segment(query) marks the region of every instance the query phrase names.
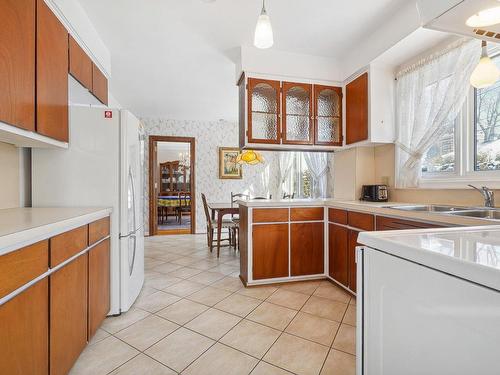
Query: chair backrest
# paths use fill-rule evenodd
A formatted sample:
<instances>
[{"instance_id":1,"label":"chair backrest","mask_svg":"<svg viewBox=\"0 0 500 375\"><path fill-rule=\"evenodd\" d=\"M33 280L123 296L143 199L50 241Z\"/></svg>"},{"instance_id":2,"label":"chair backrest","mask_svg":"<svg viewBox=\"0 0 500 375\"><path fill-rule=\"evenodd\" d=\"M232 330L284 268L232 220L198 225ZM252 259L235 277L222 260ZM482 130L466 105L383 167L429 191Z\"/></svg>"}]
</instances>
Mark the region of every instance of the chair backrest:
<instances>
[{"instance_id":1,"label":"chair backrest","mask_svg":"<svg viewBox=\"0 0 500 375\"><path fill-rule=\"evenodd\" d=\"M179 195L179 206L182 208L186 207L186 208L191 206L191 193L189 192L180 192ZM188 201L189 199L189 203Z\"/></svg>"},{"instance_id":2,"label":"chair backrest","mask_svg":"<svg viewBox=\"0 0 500 375\"><path fill-rule=\"evenodd\" d=\"M290 194L292 195L284 193L283 195L283 199L294 199L295 193L294 191L294 193Z\"/></svg>"},{"instance_id":3,"label":"chair backrest","mask_svg":"<svg viewBox=\"0 0 500 375\"><path fill-rule=\"evenodd\" d=\"M234 203L238 200L247 200L251 197L247 194L241 193L235 193L231 192L231 207L233 207ZM240 199L241 198L243 199Z\"/></svg>"},{"instance_id":4,"label":"chair backrest","mask_svg":"<svg viewBox=\"0 0 500 375\"><path fill-rule=\"evenodd\" d=\"M270 194L268 198L264 197L254 197L250 199L259 200L265 200L269 199L270 200L272 199L272 195Z\"/></svg>"},{"instance_id":5,"label":"chair backrest","mask_svg":"<svg viewBox=\"0 0 500 375\"><path fill-rule=\"evenodd\" d=\"M205 194L201 193L202 200L205 214L207 223L207 225L211 226L212 224L211 216L209 210Z\"/></svg>"}]
</instances>

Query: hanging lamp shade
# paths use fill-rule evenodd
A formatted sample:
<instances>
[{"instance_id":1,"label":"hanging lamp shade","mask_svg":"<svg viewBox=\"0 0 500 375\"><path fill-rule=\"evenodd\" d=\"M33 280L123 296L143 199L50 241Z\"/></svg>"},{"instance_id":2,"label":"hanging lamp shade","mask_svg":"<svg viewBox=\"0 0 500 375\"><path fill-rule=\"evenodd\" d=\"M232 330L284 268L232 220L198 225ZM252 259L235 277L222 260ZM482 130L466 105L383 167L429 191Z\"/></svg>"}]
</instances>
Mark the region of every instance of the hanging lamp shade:
<instances>
[{"instance_id":1,"label":"hanging lamp shade","mask_svg":"<svg viewBox=\"0 0 500 375\"><path fill-rule=\"evenodd\" d=\"M240 164L242 164L255 165L260 163L264 163L265 161L262 155L259 153L255 151L251 150L244 150L243 152L239 154L236 161Z\"/></svg>"},{"instance_id":2,"label":"hanging lamp shade","mask_svg":"<svg viewBox=\"0 0 500 375\"><path fill-rule=\"evenodd\" d=\"M466 20L466 25L470 27L485 27L494 25L500 23L500 6L495 7L483 10L473 15Z\"/></svg>"},{"instance_id":3,"label":"hanging lamp shade","mask_svg":"<svg viewBox=\"0 0 500 375\"><path fill-rule=\"evenodd\" d=\"M494 84L500 77L500 72L496 64L492 61L488 55L487 50L487 44L484 40L482 43L482 52L480 60L478 64L472 73L470 80L471 85L476 88L480 89L488 87Z\"/></svg>"},{"instance_id":4,"label":"hanging lamp shade","mask_svg":"<svg viewBox=\"0 0 500 375\"><path fill-rule=\"evenodd\" d=\"M273 37L273 32L271 23L270 18L266 12L264 0L263 3L261 13L258 19L255 31L254 40L254 44L256 48L264 49L272 47L274 42Z\"/></svg>"}]
</instances>

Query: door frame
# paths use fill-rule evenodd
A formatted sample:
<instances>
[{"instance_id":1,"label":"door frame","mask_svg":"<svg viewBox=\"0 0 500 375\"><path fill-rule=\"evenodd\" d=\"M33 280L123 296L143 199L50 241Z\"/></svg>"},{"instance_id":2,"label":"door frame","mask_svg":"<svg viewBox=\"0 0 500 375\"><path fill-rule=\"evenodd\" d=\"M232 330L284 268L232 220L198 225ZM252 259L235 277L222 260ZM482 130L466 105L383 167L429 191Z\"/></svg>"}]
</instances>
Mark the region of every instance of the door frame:
<instances>
[{"instance_id":1,"label":"door frame","mask_svg":"<svg viewBox=\"0 0 500 375\"><path fill-rule=\"evenodd\" d=\"M189 137L164 136L154 135L150 135L149 138L149 236L158 235L157 214L157 201L155 198L155 194L154 181L155 183L154 173L155 167L153 162L157 159L157 142L174 142L189 143L190 147L190 181L191 203L191 227L190 234L196 234L196 202L195 179L195 137Z\"/></svg>"}]
</instances>

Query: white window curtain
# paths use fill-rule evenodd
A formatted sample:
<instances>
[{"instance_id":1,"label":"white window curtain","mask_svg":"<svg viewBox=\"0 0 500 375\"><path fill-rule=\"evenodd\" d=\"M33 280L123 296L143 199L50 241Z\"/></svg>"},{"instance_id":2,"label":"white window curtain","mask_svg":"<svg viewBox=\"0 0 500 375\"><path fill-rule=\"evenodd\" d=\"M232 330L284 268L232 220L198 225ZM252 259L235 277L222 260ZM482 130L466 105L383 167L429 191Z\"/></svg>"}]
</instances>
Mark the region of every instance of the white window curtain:
<instances>
[{"instance_id":1,"label":"white window curtain","mask_svg":"<svg viewBox=\"0 0 500 375\"><path fill-rule=\"evenodd\" d=\"M311 198L325 198L327 194L327 183L328 161L328 154L320 152L309 152L304 154L305 161L311 173L312 177L312 191Z\"/></svg>"},{"instance_id":2,"label":"white window curtain","mask_svg":"<svg viewBox=\"0 0 500 375\"><path fill-rule=\"evenodd\" d=\"M282 199L284 191L284 186L291 172L295 156L295 152L279 152L279 179L278 194L277 199Z\"/></svg>"},{"instance_id":3,"label":"white window curtain","mask_svg":"<svg viewBox=\"0 0 500 375\"><path fill-rule=\"evenodd\" d=\"M472 72L479 60L480 54L480 41L476 40L462 39L449 46L437 55L433 55L405 69L397 74L396 105L397 116L398 136L396 143L398 147L397 158L398 171L397 186L401 188L417 187L421 174L421 160L427 150L446 129L446 123L455 119L463 105L470 87L469 79Z\"/></svg>"}]
</instances>

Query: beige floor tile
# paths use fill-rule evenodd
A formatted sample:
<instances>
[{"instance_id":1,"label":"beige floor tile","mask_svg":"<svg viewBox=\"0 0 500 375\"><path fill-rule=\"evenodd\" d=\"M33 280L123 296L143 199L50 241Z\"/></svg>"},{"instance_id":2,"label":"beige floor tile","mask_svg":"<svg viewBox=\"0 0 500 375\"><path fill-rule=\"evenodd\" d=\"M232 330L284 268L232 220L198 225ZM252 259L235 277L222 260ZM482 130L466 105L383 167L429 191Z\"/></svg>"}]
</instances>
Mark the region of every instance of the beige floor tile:
<instances>
[{"instance_id":1,"label":"beige floor tile","mask_svg":"<svg viewBox=\"0 0 500 375\"><path fill-rule=\"evenodd\" d=\"M134 306L153 313L158 311L180 300L180 297L174 295L169 293L166 293L162 291L160 291L148 296L139 298L135 303Z\"/></svg>"},{"instance_id":2,"label":"beige floor tile","mask_svg":"<svg viewBox=\"0 0 500 375\"><path fill-rule=\"evenodd\" d=\"M140 321L115 334L115 336L124 341L128 344L141 351L143 351L171 333L179 327L178 325L154 315L152 315Z\"/></svg>"},{"instance_id":3,"label":"beige floor tile","mask_svg":"<svg viewBox=\"0 0 500 375\"><path fill-rule=\"evenodd\" d=\"M247 316L247 319L254 321L279 330L284 330L294 317L296 315L297 311L280 306L265 302L261 303L254 311Z\"/></svg>"},{"instance_id":4,"label":"beige floor tile","mask_svg":"<svg viewBox=\"0 0 500 375\"><path fill-rule=\"evenodd\" d=\"M220 342L249 354L260 359L277 339L281 333L281 331L247 320L242 320L221 339Z\"/></svg>"},{"instance_id":5,"label":"beige floor tile","mask_svg":"<svg viewBox=\"0 0 500 375\"><path fill-rule=\"evenodd\" d=\"M204 271L188 267L183 267L169 273L170 276L179 277L177 278L187 279Z\"/></svg>"},{"instance_id":6,"label":"beige floor tile","mask_svg":"<svg viewBox=\"0 0 500 375\"><path fill-rule=\"evenodd\" d=\"M299 312L286 329L286 332L327 346L331 346L339 327L340 323L330 320L305 313Z\"/></svg>"},{"instance_id":7,"label":"beige floor tile","mask_svg":"<svg viewBox=\"0 0 500 375\"><path fill-rule=\"evenodd\" d=\"M237 277L232 277L228 276L212 284L212 286L218 288L226 290L231 292L235 292L243 288L244 286L240 279Z\"/></svg>"},{"instance_id":8,"label":"beige floor tile","mask_svg":"<svg viewBox=\"0 0 500 375\"><path fill-rule=\"evenodd\" d=\"M258 364L252 372L251 375L289 375L293 373L291 373L285 370L272 365L262 361L258 363ZM337 375L341 375L343 374L339 374Z\"/></svg>"},{"instance_id":9,"label":"beige floor tile","mask_svg":"<svg viewBox=\"0 0 500 375\"><path fill-rule=\"evenodd\" d=\"M149 287L157 289L157 290L166 288L182 281L183 281L183 279L163 274L159 274L152 277L145 276L145 281L144 285L145 287Z\"/></svg>"},{"instance_id":10,"label":"beige floor tile","mask_svg":"<svg viewBox=\"0 0 500 375\"><path fill-rule=\"evenodd\" d=\"M354 326L356 326L356 306L354 305L348 305L348 307L344 316L342 323L348 324Z\"/></svg>"},{"instance_id":11,"label":"beige floor tile","mask_svg":"<svg viewBox=\"0 0 500 375\"><path fill-rule=\"evenodd\" d=\"M257 287L246 287L238 291L238 293L246 296L259 299L264 300L267 298L277 290L277 288L272 286L265 286L259 287L255 286Z\"/></svg>"},{"instance_id":12,"label":"beige floor tile","mask_svg":"<svg viewBox=\"0 0 500 375\"><path fill-rule=\"evenodd\" d=\"M188 280L208 285L213 283L224 278L225 276L224 274L217 272L211 272L205 271L193 276Z\"/></svg>"},{"instance_id":13,"label":"beige floor tile","mask_svg":"<svg viewBox=\"0 0 500 375\"><path fill-rule=\"evenodd\" d=\"M328 299L314 296L312 296L310 298L302 308L302 311L318 316L339 322L341 322L345 312L347 308L347 304L346 304Z\"/></svg>"},{"instance_id":14,"label":"beige floor tile","mask_svg":"<svg viewBox=\"0 0 500 375\"><path fill-rule=\"evenodd\" d=\"M160 290L152 287L147 286L143 286L139 294L139 296L145 296L150 295Z\"/></svg>"},{"instance_id":15,"label":"beige floor tile","mask_svg":"<svg viewBox=\"0 0 500 375\"><path fill-rule=\"evenodd\" d=\"M271 348L264 357L265 361L276 365L299 375L312 375L318 374L328 353L329 348L325 346L311 342L307 340L284 333Z\"/></svg>"},{"instance_id":16,"label":"beige floor tile","mask_svg":"<svg viewBox=\"0 0 500 375\"><path fill-rule=\"evenodd\" d=\"M209 309L185 325L185 327L195 331L216 340L220 339L224 335L239 322L241 318L225 312L214 309Z\"/></svg>"},{"instance_id":17,"label":"beige floor tile","mask_svg":"<svg viewBox=\"0 0 500 375\"><path fill-rule=\"evenodd\" d=\"M145 353L169 367L178 372L180 372L185 368L211 346L214 342L213 340L181 327L181 328L176 331L148 349Z\"/></svg>"},{"instance_id":18,"label":"beige floor tile","mask_svg":"<svg viewBox=\"0 0 500 375\"><path fill-rule=\"evenodd\" d=\"M144 354L140 354L117 369L113 371L110 375L136 375L140 374L155 375L173 375L177 374L177 373Z\"/></svg>"},{"instance_id":19,"label":"beige floor tile","mask_svg":"<svg viewBox=\"0 0 500 375\"><path fill-rule=\"evenodd\" d=\"M249 374L258 362L258 360L236 350L218 343L207 351L184 371L183 374L190 375L221 375L225 374L244 375Z\"/></svg>"},{"instance_id":20,"label":"beige floor tile","mask_svg":"<svg viewBox=\"0 0 500 375\"><path fill-rule=\"evenodd\" d=\"M311 295L317 288L320 284L320 281L307 281L303 282L296 282L286 283L280 288L300 293Z\"/></svg>"},{"instance_id":21,"label":"beige floor tile","mask_svg":"<svg viewBox=\"0 0 500 375\"><path fill-rule=\"evenodd\" d=\"M93 345L89 345L82 353L70 372L71 375L105 375L117 368L137 355L139 352L130 346L114 337L111 336Z\"/></svg>"},{"instance_id":22,"label":"beige floor tile","mask_svg":"<svg viewBox=\"0 0 500 375\"><path fill-rule=\"evenodd\" d=\"M263 301L256 299L237 294L233 294L216 304L214 307L221 310L243 317L247 315L259 305Z\"/></svg>"},{"instance_id":23,"label":"beige floor tile","mask_svg":"<svg viewBox=\"0 0 500 375\"><path fill-rule=\"evenodd\" d=\"M239 266L234 266L225 264L221 264L211 269L213 270L210 271L218 272L223 273L221 274L227 275L231 274L237 271L239 272Z\"/></svg>"},{"instance_id":24,"label":"beige floor tile","mask_svg":"<svg viewBox=\"0 0 500 375\"><path fill-rule=\"evenodd\" d=\"M99 328L89 342L89 345L92 345L110 336L110 334L104 330L100 328Z\"/></svg>"},{"instance_id":25,"label":"beige floor tile","mask_svg":"<svg viewBox=\"0 0 500 375\"><path fill-rule=\"evenodd\" d=\"M329 354L321 372L321 375L356 375L356 357L352 355L332 349Z\"/></svg>"},{"instance_id":26,"label":"beige floor tile","mask_svg":"<svg viewBox=\"0 0 500 375\"><path fill-rule=\"evenodd\" d=\"M105 319L101 327L101 328L110 333L113 334L150 315L150 313L141 309L133 307L130 310L116 317L109 317Z\"/></svg>"},{"instance_id":27,"label":"beige floor tile","mask_svg":"<svg viewBox=\"0 0 500 375\"><path fill-rule=\"evenodd\" d=\"M165 289L164 290L164 291L178 296L185 297L198 291L206 287L204 284L202 284L187 280L184 280L180 282Z\"/></svg>"},{"instance_id":28,"label":"beige floor tile","mask_svg":"<svg viewBox=\"0 0 500 375\"><path fill-rule=\"evenodd\" d=\"M343 351L351 354L356 356L356 328L352 326L342 323L336 336L332 348Z\"/></svg>"},{"instance_id":29,"label":"beige floor tile","mask_svg":"<svg viewBox=\"0 0 500 375\"><path fill-rule=\"evenodd\" d=\"M232 293L221 289L211 287L207 287L200 290L188 296L189 299L209 306L214 306L214 305L230 295Z\"/></svg>"},{"instance_id":30,"label":"beige floor tile","mask_svg":"<svg viewBox=\"0 0 500 375\"><path fill-rule=\"evenodd\" d=\"M216 260L202 260L197 262L196 262L189 265L190 267L202 270L208 270L215 267L219 264Z\"/></svg>"},{"instance_id":31,"label":"beige floor tile","mask_svg":"<svg viewBox=\"0 0 500 375\"><path fill-rule=\"evenodd\" d=\"M164 261L152 258L145 257L144 262L144 268L148 270L153 268L157 266L165 263Z\"/></svg>"},{"instance_id":32,"label":"beige floor tile","mask_svg":"<svg viewBox=\"0 0 500 375\"><path fill-rule=\"evenodd\" d=\"M351 299L349 303L351 305L357 306L356 305L356 297L351 297Z\"/></svg>"},{"instance_id":33,"label":"beige floor tile","mask_svg":"<svg viewBox=\"0 0 500 375\"><path fill-rule=\"evenodd\" d=\"M183 299L175 303L158 312L157 315L158 315L178 324L183 325L196 317L208 309L210 307L185 299Z\"/></svg>"},{"instance_id":34,"label":"beige floor tile","mask_svg":"<svg viewBox=\"0 0 500 375\"><path fill-rule=\"evenodd\" d=\"M177 254L171 253L165 253L165 252L160 250L157 254L153 256L154 258L165 261L165 262L169 262L173 263L177 260L181 258L182 258L182 256Z\"/></svg>"},{"instance_id":35,"label":"beige floor tile","mask_svg":"<svg viewBox=\"0 0 500 375\"><path fill-rule=\"evenodd\" d=\"M308 300L309 296L304 294L291 291L284 289L279 289L269 297L266 301L271 303L290 308L296 310L300 310L306 301Z\"/></svg>"},{"instance_id":36,"label":"beige floor tile","mask_svg":"<svg viewBox=\"0 0 500 375\"><path fill-rule=\"evenodd\" d=\"M171 263L180 265L185 266L198 262L200 260L190 257L177 257L176 259L171 261Z\"/></svg>"},{"instance_id":37,"label":"beige floor tile","mask_svg":"<svg viewBox=\"0 0 500 375\"><path fill-rule=\"evenodd\" d=\"M328 284L323 284L318 287L314 293L315 296L325 298L344 303L348 303L351 297L351 295L347 292L341 288L337 286L332 283Z\"/></svg>"},{"instance_id":38,"label":"beige floor tile","mask_svg":"<svg viewBox=\"0 0 500 375\"><path fill-rule=\"evenodd\" d=\"M174 271L183 267L182 265L171 263L165 263L160 265L159 265L152 268L152 270L158 272L166 274L170 272Z\"/></svg>"}]
</instances>

